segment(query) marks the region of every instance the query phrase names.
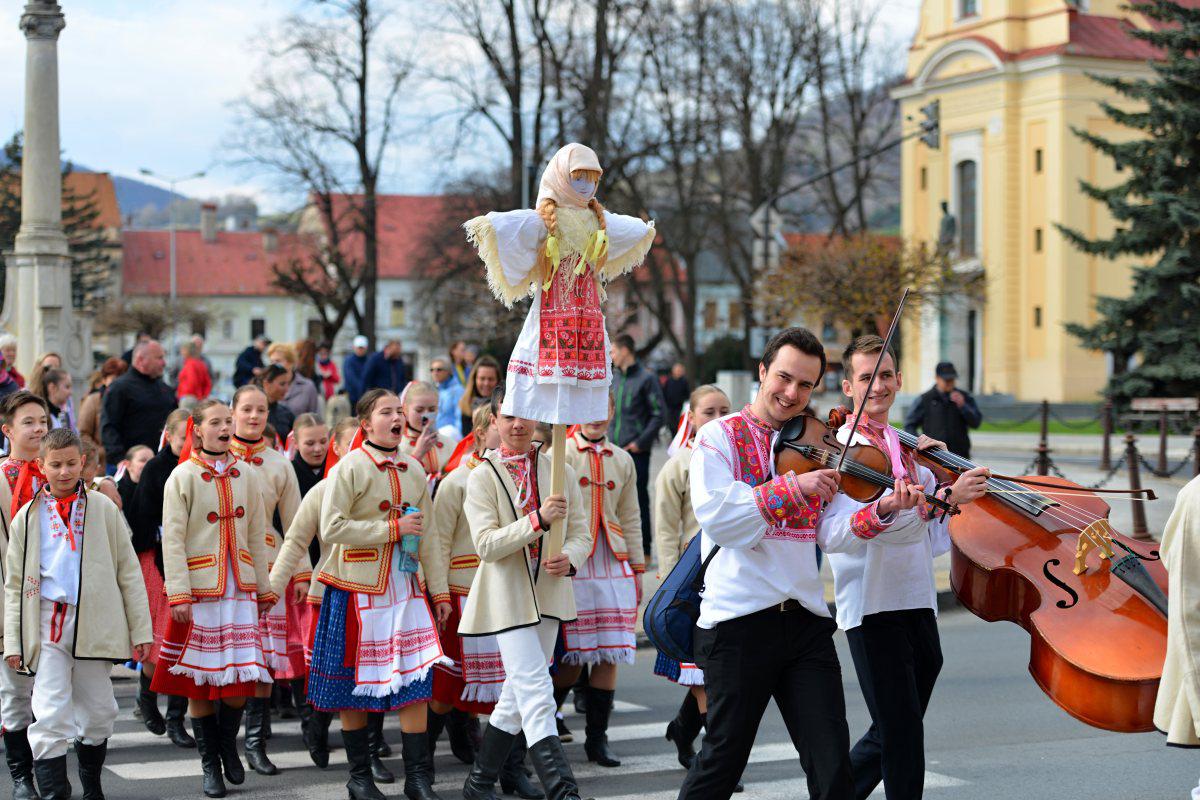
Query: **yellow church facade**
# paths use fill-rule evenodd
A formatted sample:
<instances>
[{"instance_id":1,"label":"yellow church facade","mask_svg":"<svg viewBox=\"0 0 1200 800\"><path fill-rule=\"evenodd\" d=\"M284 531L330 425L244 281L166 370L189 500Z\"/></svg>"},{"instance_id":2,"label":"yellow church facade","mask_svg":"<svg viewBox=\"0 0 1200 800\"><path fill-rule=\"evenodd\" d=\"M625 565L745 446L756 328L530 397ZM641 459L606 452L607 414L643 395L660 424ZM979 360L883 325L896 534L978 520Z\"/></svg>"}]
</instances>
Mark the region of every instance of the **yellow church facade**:
<instances>
[{"instance_id":1,"label":"yellow church facade","mask_svg":"<svg viewBox=\"0 0 1200 800\"><path fill-rule=\"evenodd\" d=\"M977 393L1003 393L1023 400L1096 401L1110 369L1104 355L1083 350L1064 328L1065 322L1093 322L1095 296L1127 294L1131 265L1090 257L1076 251L1054 227L1057 222L1095 237L1110 232L1113 224L1104 207L1085 198L1078 187L1080 179L1108 186L1120 179L1111 162L1074 136L1072 126L1114 139L1127 134L1104 117L1099 101L1123 102L1087 75L1151 75L1147 62L1156 54L1147 45L1128 36L1129 26L1145 27L1148 21L1121 8L1125 0L925 0L908 59L905 82L894 91L909 131L923 118L920 109L937 100L940 114L940 142L936 150L913 138L902 145L902 234L909 240L937 243L946 211L955 218L950 257L957 272L977 276L978 291L926 303L903 329L902 365L908 389L918 391L932 383L934 364L947 359L956 363L962 385Z\"/></svg>"}]
</instances>

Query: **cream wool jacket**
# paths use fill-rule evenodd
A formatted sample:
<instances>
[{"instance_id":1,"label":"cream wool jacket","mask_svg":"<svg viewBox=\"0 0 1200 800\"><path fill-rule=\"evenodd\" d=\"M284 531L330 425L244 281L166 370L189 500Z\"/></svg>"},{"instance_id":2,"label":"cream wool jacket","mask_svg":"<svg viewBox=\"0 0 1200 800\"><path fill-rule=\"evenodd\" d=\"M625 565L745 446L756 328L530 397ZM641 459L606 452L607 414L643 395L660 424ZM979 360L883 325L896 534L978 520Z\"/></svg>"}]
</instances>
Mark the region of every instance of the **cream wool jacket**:
<instances>
[{"instance_id":1,"label":"cream wool jacket","mask_svg":"<svg viewBox=\"0 0 1200 800\"><path fill-rule=\"evenodd\" d=\"M664 579L677 563L683 550L701 530L692 506L689 479L691 463L694 451L690 445L681 449L666 462L656 479L653 518L655 547L658 555L658 576Z\"/></svg>"},{"instance_id":2,"label":"cream wool jacket","mask_svg":"<svg viewBox=\"0 0 1200 800\"><path fill-rule=\"evenodd\" d=\"M235 437L229 451L257 474L264 493L264 510L266 522L265 540L268 550L268 571L272 569L283 544L283 533L289 529L301 503L301 496L294 468L286 456L266 444L265 440L249 444ZM297 580L309 580L311 568L300 564L300 569L295 576ZM278 532L274 526L274 514L278 512L281 528Z\"/></svg>"},{"instance_id":3,"label":"cream wool jacket","mask_svg":"<svg viewBox=\"0 0 1200 800\"><path fill-rule=\"evenodd\" d=\"M147 594L139 563L121 512L106 496L88 489L85 496L84 532L79 541L81 563L76 632L72 653L76 659L122 662L131 658L133 645L153 642L153 633ZM36 673L41 652L41 515L38 510L44 488L19 511L12 527L12 539L6 556L4 657L20 656L25 669Z\"/></svg>"},{"instance_id":4,"label":"cream wool jacket","mask_svg":"<svg viewBox=\"0 0 1200 800\"><path fill-rule=\"evenodd\" d=\"M194 455L173 470L164 488L162 542L166 592L171 606L206 597L221 597L225 592L230 559L238 588L266 600L279 599L269 588L268 551L265 540L267 525L263 502L264 492L256 473L241 462L235 460L220 474Z\"/></svg>"},{"instance_id":5,"label":"cream wool jacket","mask_svg":"<svg viewBox=\"0 0 1200 800\"><path fill-rule=\"evenodd\" d=\"M420 557L432 602L451 602L451 594L464 595L468 594L480 561L476 551L465 509L465 500L467 485L472 472L482 461L473 453L441 481L433 505L433 510L422 537Z\"/></svg>"},{"instance_id":6,"label":"cream wool jacket","mask_svg":"<svg viewBox=\"0 0 1200 800\"><path fill-rule=\"evenodd\" d=\"M1159 551L1168 575L1167 649L1153 717L1155 727L1166 734L1168 744L1192 747L1200 746L1200 477L1192 479L1180 492L1163 534Z\"/></svg>"},{"instance_id":7,"label":"cream wool jacket","mask_svg":"<svg viewBox=\"0 0 1200 800\"><path fill-rule=\"evenodd\" d=\"M493 451L486 454L481 464L472 470L468 479L465 502L466 515L480 563L471 586L459 626L459 635L486 635L538 624L543 617L572 622L576 617L574 590L569 576L557 577L533 569L526 545L543 538L544 531L536 530L532 520L514 505L518 492L498 454ZM583 566L592 551L592 537L588 524L588 515L574 470L566 469L565 494L568 512L565 521L563 550L575 570ZM535 455L537 480L543 496L551 483L550 459Z\"/></svg>"},{"instance_id":8,"label":"cream wool jacket","mask_svg":"<svg viewBox=\"0 0 1200 800\"><path fill-rule=\"evenodd\" d=\"M330 547L320 534L320 521L321 507L329 480L323 479L313 486L304 497L297 512L285 534L282 547L270 573L272 590L281 597L292 579L309 580L314 569L310 563L309 546L314 538L319 538L321 557L314 570L318 575L328 559ZM324 586L320 581L311 580L308 593L308 602L319 605L323 598Z\"/></svg>"},{"instance_id":9,"label":"cream wool jacket","mask_svg":"<svg viewBox=\"0 0 1200 800\"><path fill-rule=\"evenodd\" d=\"M7 554L9 545L11 522L10 518L12 498L11 489L7 480L0 476L0 582L7 583ZM0 636L3 636L5 613L4 593L0 592Z\"/></svg>"},{"instance_id":10,"label":"cream wool jacket","mask_svg":"<svg viewBox=\"0 0 1200 800\"><path fill-rule=\"evenodd\" d=\"M608 544L617 559L628 562L635 573L645 572L645 556L643 550L640 509L637 496L635 467L631 455L605 438L599 444L599 459L593 455L593 448L581 432L577 432L566 445L567 462L576 473L582 496L589 507L589 525L594 539L592 553L601 531L605 532Z\"/></svg>"},{"instance_id":11,"label":"cream wool jacket","mask_svg":"<svg viewBox=\"0 0 1200 800\"><path fill-rule=\"evenodd\" d=\"M393 548L401 538L397 523L405 506L415 506L428 516L431 506L425 474L417 461L399 452L394 453L394 467L386 466L393 458L368 444L341 459L330 473L321 507L320 531L330 550L317 578L323 583L349 591L376 594L384 593L391 570ZM418 579L423 587L423 577L418 570Z\"/></svg>"}]
</instances>

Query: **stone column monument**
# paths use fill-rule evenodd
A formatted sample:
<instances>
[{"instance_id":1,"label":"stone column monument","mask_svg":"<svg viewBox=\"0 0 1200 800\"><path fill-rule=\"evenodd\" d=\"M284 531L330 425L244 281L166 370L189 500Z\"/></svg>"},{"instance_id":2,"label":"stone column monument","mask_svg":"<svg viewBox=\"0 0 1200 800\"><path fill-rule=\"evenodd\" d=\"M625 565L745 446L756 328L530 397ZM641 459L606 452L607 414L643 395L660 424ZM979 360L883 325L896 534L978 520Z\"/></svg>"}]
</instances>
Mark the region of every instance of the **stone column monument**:
<instances>
[{"instance_id":1,"label":"stone column monument","mask_svg":"<svg viewBox=\"0 0 1200 800\"><path fill-rule=\"evenodd\" d=\"M60 162L57 40L66 23L60 6L52 0L33 0L27 3L19 24L26 37L24 145L21 173L21 222L13 253L7 255L7 274L2 326L18 338L18 369L28 376L39 353L54 351L62 356L65 368L80 379L92 369L90 321L73 313L71 282L71 259L62 224L62 182Z\"/></svg>"}]
</instances>

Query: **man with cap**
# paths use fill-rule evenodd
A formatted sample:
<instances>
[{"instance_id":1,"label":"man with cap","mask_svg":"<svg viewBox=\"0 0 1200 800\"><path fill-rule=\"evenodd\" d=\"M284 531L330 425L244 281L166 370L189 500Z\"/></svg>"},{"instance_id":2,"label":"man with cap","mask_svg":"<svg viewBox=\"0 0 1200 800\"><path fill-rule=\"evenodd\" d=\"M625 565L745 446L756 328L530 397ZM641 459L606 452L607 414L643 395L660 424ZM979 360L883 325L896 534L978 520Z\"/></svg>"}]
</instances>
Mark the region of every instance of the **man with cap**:
<instances>
[{"instance_id":1,"label":"man with cap","mask_svg":"<svg viewBox=\"0 0 1200 800\"><path fill-rule=\"evenodd\" d=\"M272 342L264 333L256 336L250 346L243 350L236 359L233 377L233 383L236 389L249 383L257 376L264 366L262 359L263 354Z\"/></svg>"},{"instance_id":2,"label":"man with cap","mask_svg":"<svg viewBox=\"0 0 1200 800\"><path fill-rule=\"evenodd\" d=\"M371 354L368 337L360 334L353 338L353 350L344 359L342 374L344 386L347 392L351 409L355 408L359 399L364 391L364 375L367 361Z\"/></svg>"},{"instance_id":3,"label":"man with cap","mask_svg":"<svg viewBox=\"0 0 1200 800\"><path fill-rule=\"evenodd\" d=\"M909 409L905 422L905 429L914 435L922 432L931 438L944 442L948 450L964 458L970 458L970 447L969 428L979 428L982 416L971 394L955 386L958 374L952 362L944 361L937 364L935 370L935 385L917 399Z\"/></svg>"}]
</instances>

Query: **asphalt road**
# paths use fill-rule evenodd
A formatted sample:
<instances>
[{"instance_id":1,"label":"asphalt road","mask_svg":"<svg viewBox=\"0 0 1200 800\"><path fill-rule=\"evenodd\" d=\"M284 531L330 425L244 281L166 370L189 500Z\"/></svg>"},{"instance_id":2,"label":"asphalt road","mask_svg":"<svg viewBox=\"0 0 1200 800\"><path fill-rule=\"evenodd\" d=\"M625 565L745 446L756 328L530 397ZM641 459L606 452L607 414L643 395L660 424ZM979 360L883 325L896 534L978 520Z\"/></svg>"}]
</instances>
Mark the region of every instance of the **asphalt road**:
<instances>
[{"instance_id":1,"label":"asphalt road","mask_svg":"<svg viewBox=\"0 0 1200 800\"><path fill-rule=\"evenodd\" d=\"M966 800L1004 798L1071 800L1154 800L1187 797L1200 772L1200 754L1166 747L1160 734L1114 734L1092 729L1067 716L1039 691L1026 672L1029 639L1016 625L987 624L960 610L944 614L941 621L945 666L927 716L927 797ZM641 650L635 665L623 669L610 736L623 767L607 770L586 763L579 742L567 746L586 795L611 800L666 800L674 798L684 775L662 733L682 696L681 690L652 675L653 651ZM147 732L132 716L132 681L117 682L122 711L110 749L105 781L108 798L199 798L199 763L194 751L179 750ZM345 797L344 753L338 749L327 771L313 767L301 744L296 721L277 721L269 753L284 772L270 779L252 774L229 795L268 800L310 800ZM780 718L772 706L759 732L752 759L744 775L748 798L807 798L801 773ZM867 718L843 639L839 634L852 739L864 730ZM437 756L438 790L446 800L456 799L468 768L453 760L444 741ZM398 752L400 736L395 722L389 719L387 736ZM402 797L400 784L382 787L388 797ZM567 724L581 733L582 721L571 713ZM399 757L389 761L395 772L403 771ZM332 741L340 745L335 724Z\"/></svg>"}]
</instances>

